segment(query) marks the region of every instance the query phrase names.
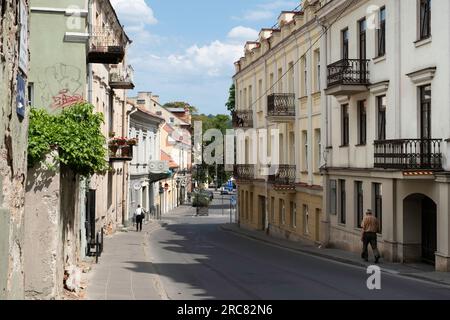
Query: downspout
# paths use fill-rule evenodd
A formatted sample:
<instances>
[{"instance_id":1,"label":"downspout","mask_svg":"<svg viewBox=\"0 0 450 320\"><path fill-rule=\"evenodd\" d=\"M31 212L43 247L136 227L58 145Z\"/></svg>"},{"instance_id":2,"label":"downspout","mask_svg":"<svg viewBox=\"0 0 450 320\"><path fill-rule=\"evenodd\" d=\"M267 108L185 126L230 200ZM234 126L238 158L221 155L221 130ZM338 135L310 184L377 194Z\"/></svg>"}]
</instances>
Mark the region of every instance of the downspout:
<instances>
[{"instance_id":1,"label":"downspout","mask_svg":"<svg viewBox=\"0 0 450 320\"><path fill-rule=\"evenodd\" d=\"M93 71L92 64L88 62L88 102L93 105ZM93 28L92 24L93 18L92 20L93 8L93 0L88 0L88 31L89 35L88 46L90 46L91 36L93 33Z\"/></svg>"}]
</instances>

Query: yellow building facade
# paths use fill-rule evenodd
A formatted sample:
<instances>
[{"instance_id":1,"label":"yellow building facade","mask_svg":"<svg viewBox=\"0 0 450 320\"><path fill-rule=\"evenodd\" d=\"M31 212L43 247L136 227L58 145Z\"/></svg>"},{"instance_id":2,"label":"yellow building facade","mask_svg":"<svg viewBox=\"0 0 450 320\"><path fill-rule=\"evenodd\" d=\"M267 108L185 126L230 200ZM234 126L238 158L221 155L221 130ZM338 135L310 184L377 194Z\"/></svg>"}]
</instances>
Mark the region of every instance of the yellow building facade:
<instances>
[{"instance_id":1,"label":"yellow building facade","mask_svg":"<svg viewBox=\"0 0 450 320\"><path fill-rule=\"evenodd\" d=\"M323 164L322 131L322 117L321 112L325 97L323 91L325 87L324 82L326 76L320 66L321 60L325 60L324 53L320 51L322 28L315 20L315 13L319 5L318 1L304 1L300 11L284 11L280 14L276 28L262 29L257 40L245 43L245 56L235 63L236 73L233 78L236 90L236 107L233 113L233 125L236 130L236 155L235 176L238 187L238 200L239 222L241 227L256 230L264 230L271 235L296 241L300 240L315 243L321 243L321 229L325 227L322 211L323 180L320 171Z\"/></svg>"}]
</instances>

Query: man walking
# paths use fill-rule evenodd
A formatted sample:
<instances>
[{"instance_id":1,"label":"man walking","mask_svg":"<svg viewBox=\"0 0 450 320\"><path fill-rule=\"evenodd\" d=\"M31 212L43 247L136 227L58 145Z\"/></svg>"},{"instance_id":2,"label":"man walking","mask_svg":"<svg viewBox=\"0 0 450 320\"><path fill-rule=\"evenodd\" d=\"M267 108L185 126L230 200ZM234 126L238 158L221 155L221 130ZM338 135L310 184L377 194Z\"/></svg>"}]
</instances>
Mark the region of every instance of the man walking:
<instances>
[{"instance_id":1,"label":"man walking","mask_svg":"<svg viewBox=\"0 0 450 320\"><path fill-rule=\"evenodd\" d=\"M367 263L368 259L368 246L370 243L375 259L375 263L379 263L378 262L380 258L380 254L377 247L377 234L379 230L379 223L377 218L373 216L372 211L368 210L362 222L362 236L363 248L362 257Z\"/></svg>"},{"instance_id":2,"label":"man walking","mask_svg":"<svg viewBox=\"0 0 450 320\"><path fill-rule=\"evenodd\" d=\"M143 210L139 204L135 212L136 230L138 232L142 231L142 224L144 216Z\"/></svg>"}]
</instances>

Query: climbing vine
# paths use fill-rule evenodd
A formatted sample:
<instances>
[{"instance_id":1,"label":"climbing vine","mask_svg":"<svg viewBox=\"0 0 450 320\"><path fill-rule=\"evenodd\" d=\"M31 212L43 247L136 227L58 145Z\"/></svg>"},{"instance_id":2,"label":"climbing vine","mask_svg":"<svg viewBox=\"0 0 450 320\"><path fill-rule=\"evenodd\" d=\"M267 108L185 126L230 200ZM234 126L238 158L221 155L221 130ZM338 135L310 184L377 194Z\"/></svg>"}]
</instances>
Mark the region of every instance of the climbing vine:
<instances>
[{"instance_id":1,"label":"climbing vine","mask_svg":"<svg viewBox=\"0 0 450 320\"><path fill-rule=\"evenodd\" d=\"M101 126L104 121L102 113L94 113L94 107L86 103L80 103L64 109L60 114L54 115L50 114L44 109L31 108L28 144L28 163L30 168L44 160L46 155L56 148L58 148L58 155L56 160L72 169L76 173L84 176L88 176L94 174L105 174L109 167L106 160L107 152L105 147L106 143L106 139L101 132Z\"/></svg>"}]
</instances>

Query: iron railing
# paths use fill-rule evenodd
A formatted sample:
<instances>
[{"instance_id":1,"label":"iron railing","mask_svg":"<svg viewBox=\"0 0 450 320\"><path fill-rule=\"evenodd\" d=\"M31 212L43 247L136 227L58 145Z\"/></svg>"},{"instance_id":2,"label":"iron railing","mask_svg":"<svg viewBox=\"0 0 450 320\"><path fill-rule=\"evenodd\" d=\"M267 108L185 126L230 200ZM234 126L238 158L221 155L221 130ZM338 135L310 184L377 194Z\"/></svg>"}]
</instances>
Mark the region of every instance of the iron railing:
<instances>
[{"instance_id":1,"label":"iron railing","mask_svg":"<svg viewBox=\"0 0 450 320\"><path fill-rule=\"evenodd\" d=\"M235 165L234 170L234 176L236 180L246 181L250 181L254 179L255 175L255 165L249 164L241 164L239 165Z\"/></svg>"},{"instance_id":2,"label":"iron railing","mask_svg":"<svg viewBox=\"0 0 450 320\"><path fill-rule=\"evenodd\" d=\"M133 72L134 74L133 69L131 66L122 66L124 67L120 67L112 68L110 72L110 84L112 87L116 86L120 87L125 85L126 86L132 86L134 89Z\"/></svg>"},{"instance_id":3,"label":"iron railing","mask_svg":"<svg viewBox=\"0 0 450 320\"><path fill-rule=\"evenodd\" d=\"M268 116L285 116L290 117L295 116L295 94L272 94L268 96Z\"/></svg>"},{"instance_id":4,"label":"iron railing","mask_svg":"<svg viewBox=\"0 0 450 320\"><path fill-rule=\"evenodd\" d=\"M369 85L370 76L369 71L369 60L359 59L343 59L341 60L329 65L327 69L328 73L328 87L336 85Z\"/></svg>"},{"instance_id":5,"label":"iron railing","mask_svg":"<svg viewBox=\"0 0 450 320\"><path fill-rule=\"evenodd\" d=\"M441 147L442 139L400 139L396 140L389 140L375 141L374 146L375 146L374 165L375 168L406 170L442 170L442 158Z\"/></svg>"},{"instance_id":6,"label":"iron railing","mask_svg":"<svg viewBox=\"0 0 450 320\"><path fill-rule=\"evenodd\" d=\"M104 27L100 26L94 26L89 38L89 42L88 61L91 63L118 64L123 60L125 53L125 45L123 36L111 28Z\"/></svg>"},{"instance_id":7,"label":"iron railing","mask_svg":"<svg viewBox=\"0 0 450 320\"><path fill-rule=\"evenodd\" d=\"M294 165L279 165L277 169L275 174L271 175L268 176L268 182L275 185L292 186L294 186L296 177L296 166Z\"/></svg>"},{"instance_id":8,"label":"iron railing","mask_svg":"<svg viewBox=\"0 0 450 320\"><path fill-rule=\"evenodd\" d=\"M233 127L236 128L252 128L253 126L253 111L251 110L237 110L239 111L234 111L232 114L232 119Z\"/></svg>"}]
</instances>

